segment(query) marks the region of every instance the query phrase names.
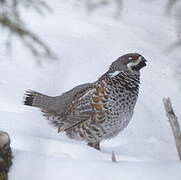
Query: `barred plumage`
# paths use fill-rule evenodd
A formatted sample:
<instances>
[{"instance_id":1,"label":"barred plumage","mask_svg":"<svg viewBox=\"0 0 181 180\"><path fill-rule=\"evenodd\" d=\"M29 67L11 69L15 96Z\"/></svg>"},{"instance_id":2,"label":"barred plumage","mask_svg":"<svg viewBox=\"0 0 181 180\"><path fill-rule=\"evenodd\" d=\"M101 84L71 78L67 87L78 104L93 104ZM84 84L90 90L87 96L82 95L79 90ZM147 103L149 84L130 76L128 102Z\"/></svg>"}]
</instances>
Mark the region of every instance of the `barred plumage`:
<instances>
[{"instance_id":1,"label":"barred plumage","mask_svg":"<svg viewBox=\"0 0 181 180\"><path fill-rule=\"evenodd\" d=\"M114 62L112 64L107 72L99 78L96 82L80 85L61 95L56 97L47 96L34 91L27 91L25 98L24 105L39 107L46 117L58 128L58 132L65 131L68 137L79 140L86 141L89 145L99 149L99 142L104 139L111 138L115 136L127 126L133 114L138 95L140 78L140 74L139 70L146 65L146 61L144 57L136 53L131 53L120 57Z\"/></svg>"}]
</instances>

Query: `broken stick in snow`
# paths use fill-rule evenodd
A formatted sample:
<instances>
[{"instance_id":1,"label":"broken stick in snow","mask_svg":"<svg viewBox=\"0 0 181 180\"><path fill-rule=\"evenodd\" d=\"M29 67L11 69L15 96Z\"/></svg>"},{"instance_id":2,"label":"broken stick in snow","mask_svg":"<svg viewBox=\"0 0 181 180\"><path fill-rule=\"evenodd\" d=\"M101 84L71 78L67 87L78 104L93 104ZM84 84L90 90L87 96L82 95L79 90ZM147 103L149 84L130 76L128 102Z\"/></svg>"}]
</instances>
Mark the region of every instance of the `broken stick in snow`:
<instances>
[{"instance_id":1,"label":"broken stick in snow","mask_svg":"<svg viewBox=\"0 0 181 180\"><path fill-rule=\"evenodd\" d=\"M171 101L170 98L163 98L163 101L167 116L169 120L170 126L171 124L172 131L174 135L176 145L180 161L181 161L181 132L179 124L176 116L172 107Z\"/></svg>"},{"instance_id":2,"label":"broken stick in snow","mask_svg":"<svg viewBox=\"0 0 181 180\"><path fill-rule=\"evenodd\" d=\"M117 162L116 157L114 151L112 151L112 162L115 162L113 163Z\"/></svg>"}]
</instances>

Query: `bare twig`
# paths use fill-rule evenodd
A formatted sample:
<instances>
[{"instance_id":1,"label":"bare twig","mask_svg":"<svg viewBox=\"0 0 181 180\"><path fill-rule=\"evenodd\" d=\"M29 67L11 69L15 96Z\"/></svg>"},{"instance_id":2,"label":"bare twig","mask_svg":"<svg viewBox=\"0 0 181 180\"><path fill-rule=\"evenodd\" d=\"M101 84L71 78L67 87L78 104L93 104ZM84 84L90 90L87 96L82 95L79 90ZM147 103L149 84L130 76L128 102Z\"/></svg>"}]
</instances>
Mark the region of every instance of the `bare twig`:
<instances>
[{"instance_id":1,"label":"bare twig","mask_svg":"<svg viewBox=\"0 0 181 180\"><path fill-rule=\"evenodd\" d=\"M13 0L0 0L0 26L10 32L8 33L19 38L21 41L30 51L36 58L42 58L55 59L57 58L48 45L43 41L25 25L25 23L20 12L20 6L33 9L37 12L42 14L44 9L51 11L50 7L42 0L25 0L21 1ZM8 41L8 45L12 42Z\"/></svg>"},{"instance_id":2,"label":"bare twig","mask_svg":"<svg viewBox=\"0 0 181 180\"><path fill-rule=\"evenodd\" d=\"M117 162L116 157L114 151L112 151L112 162L116 163Z\"/></svg>"},{"instance_id":3,"label":"bare twig","mask_svg":"<svg viewBox=\"0 0 181 180\"><path fill-rule=\"evenodd\" d=\"M170 98L164 98L163 101L166 113L169 120L170 126L171 124L172 131L174 136L177 149L180 161L181 161L181 133L179 124L176 116L172 107L171 101Z\"/></svg>"}]
</instances>

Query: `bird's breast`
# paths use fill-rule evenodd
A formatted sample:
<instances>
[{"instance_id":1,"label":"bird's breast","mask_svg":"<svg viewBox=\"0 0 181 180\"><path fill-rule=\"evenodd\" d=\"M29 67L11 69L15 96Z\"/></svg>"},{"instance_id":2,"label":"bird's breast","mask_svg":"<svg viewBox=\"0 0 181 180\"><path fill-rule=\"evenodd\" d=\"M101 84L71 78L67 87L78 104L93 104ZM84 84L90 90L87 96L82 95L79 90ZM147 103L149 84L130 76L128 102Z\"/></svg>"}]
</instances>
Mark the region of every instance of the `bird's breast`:
<instances>
[{"instance_id":1,"label":"bird's breast","mask_svg":"<svg viewBox=\"0 0 181 180\"><path fill-rule=\"evenodd\" d=\"M96 115L95 121L99 123L101 123L102 128L107 132L115 132L120 131L125 128L128 124L133 114L135 103L136 105L137 95L137 88L133 91L128 90L127 88L122 85L122 83L118 84L117 82L116 86L111 84L106 84L106 82L104 82L98 86L95 91L92 98L92 102Z\"/></svg>"}]
</instances>

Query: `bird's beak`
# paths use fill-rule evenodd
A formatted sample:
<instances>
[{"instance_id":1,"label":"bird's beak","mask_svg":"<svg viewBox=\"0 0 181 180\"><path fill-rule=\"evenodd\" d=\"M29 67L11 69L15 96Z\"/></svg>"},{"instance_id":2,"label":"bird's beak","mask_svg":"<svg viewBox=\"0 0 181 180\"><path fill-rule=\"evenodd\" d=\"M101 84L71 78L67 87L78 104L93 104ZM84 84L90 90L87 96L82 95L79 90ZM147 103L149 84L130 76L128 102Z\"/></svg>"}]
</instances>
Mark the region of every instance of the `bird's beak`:
<instances>
[{"instance_id":1,"label":"bird's beak","mask_svg":"<svg viewBox=\"0 0 181 180\"><path fill-rule=\"evenodd\" d=\"M142 56L138 58L142 59L141 60L139 64L139 69L144 68L142 67L146 66L146 64L147 60L143 57Z\"/></svg>"}]
</instances>

